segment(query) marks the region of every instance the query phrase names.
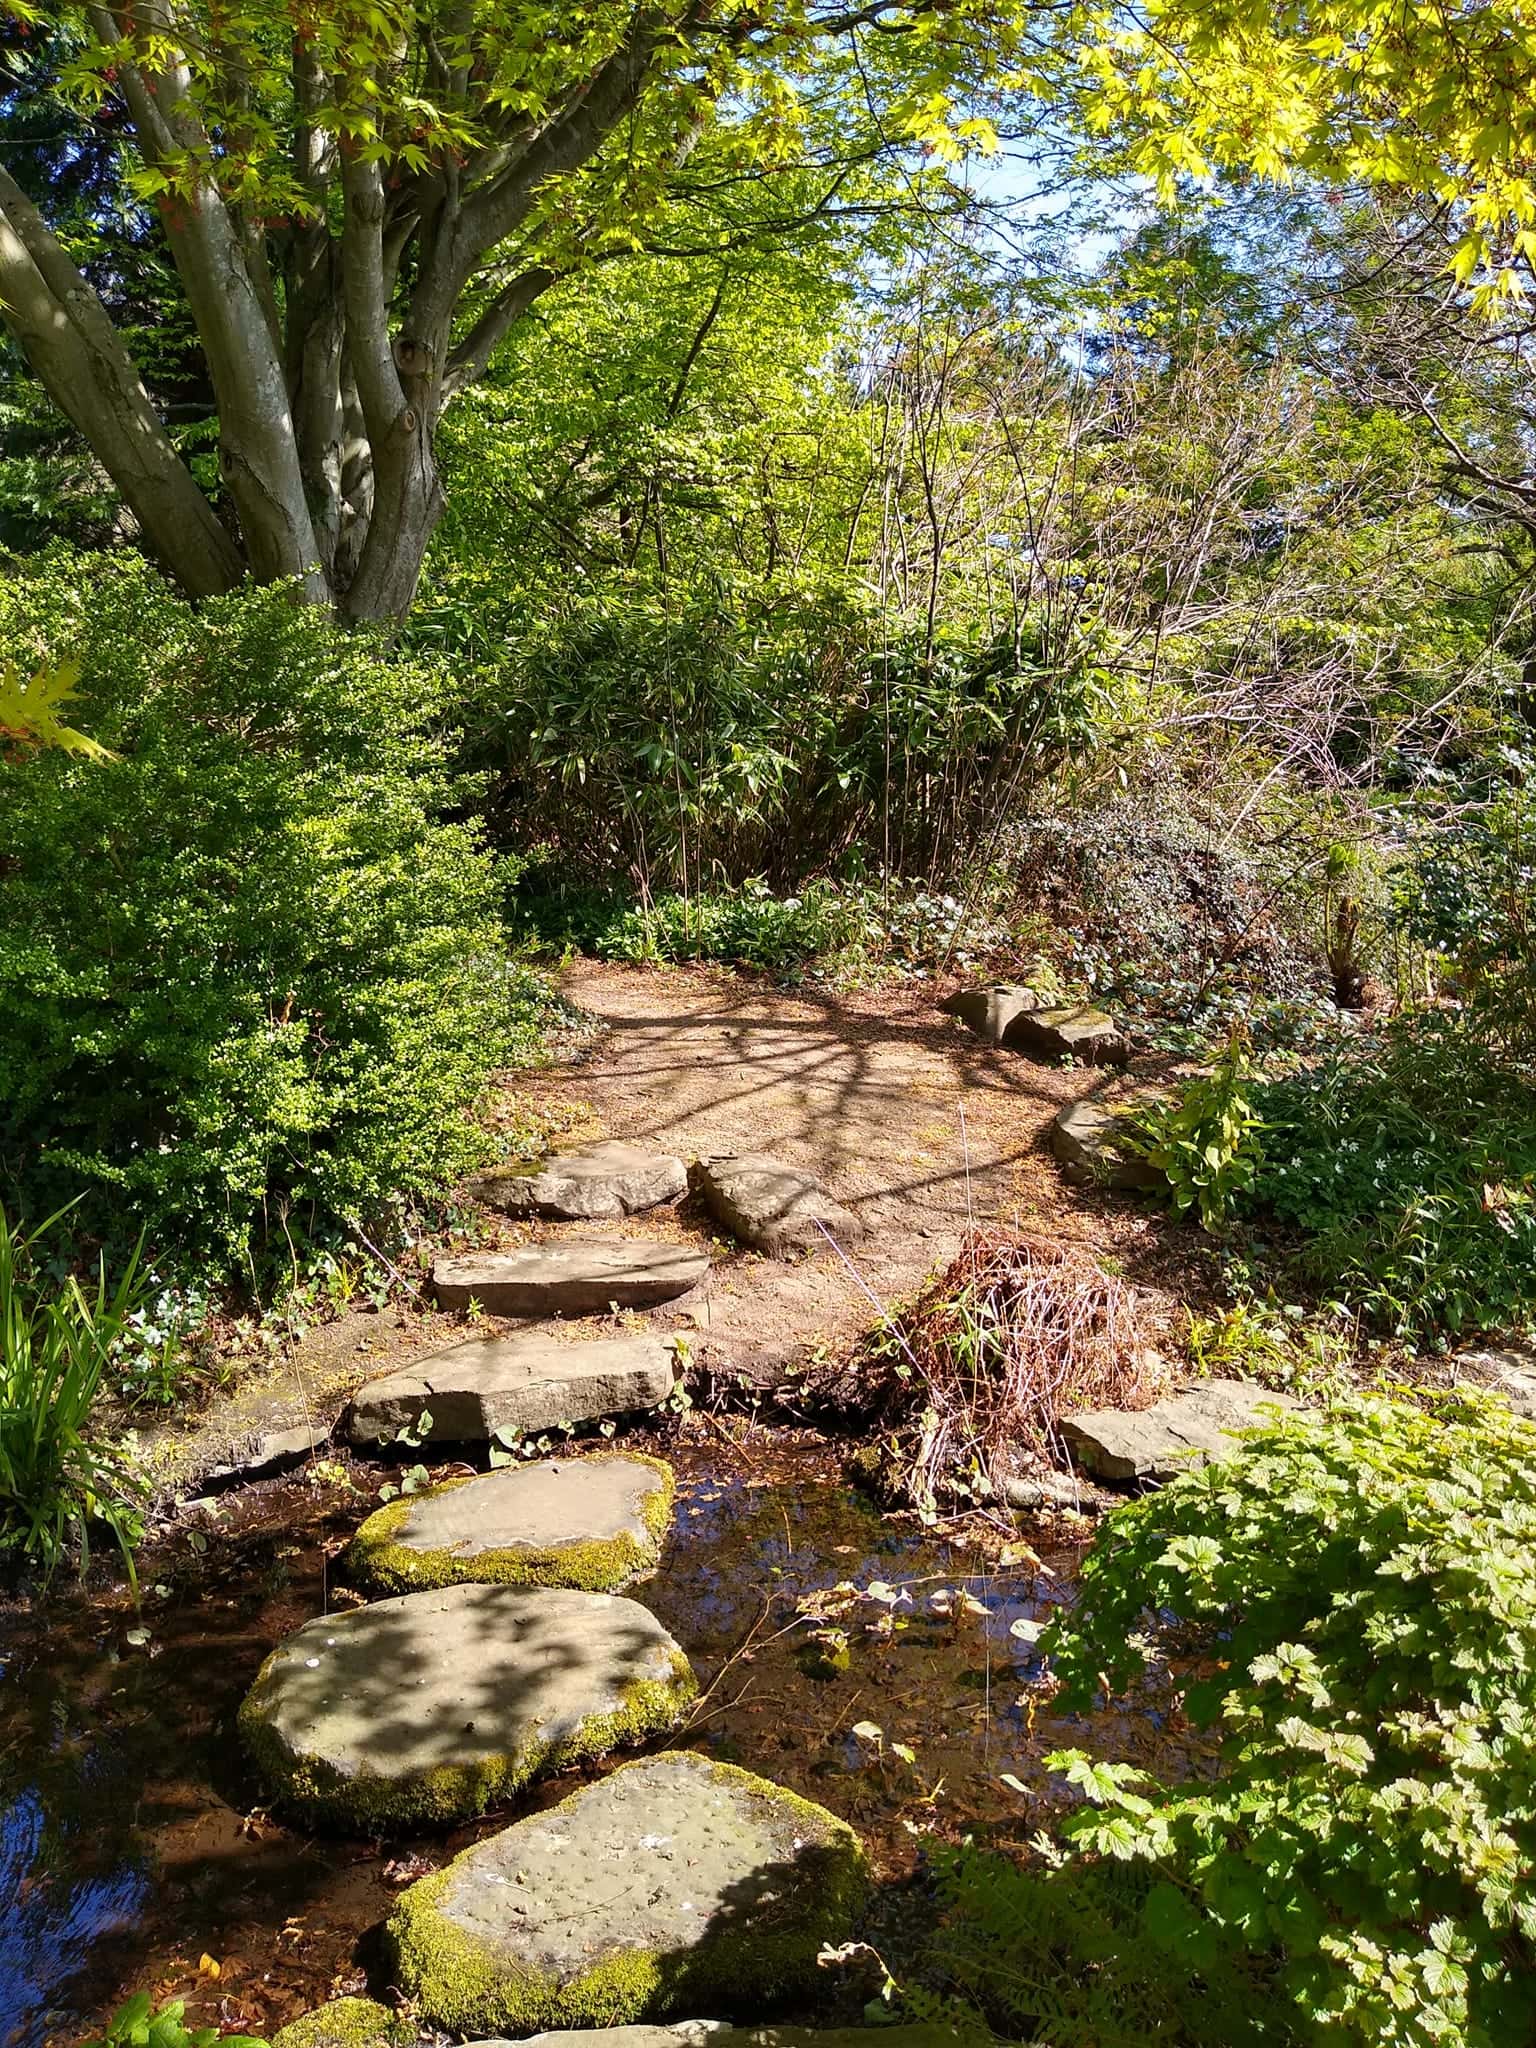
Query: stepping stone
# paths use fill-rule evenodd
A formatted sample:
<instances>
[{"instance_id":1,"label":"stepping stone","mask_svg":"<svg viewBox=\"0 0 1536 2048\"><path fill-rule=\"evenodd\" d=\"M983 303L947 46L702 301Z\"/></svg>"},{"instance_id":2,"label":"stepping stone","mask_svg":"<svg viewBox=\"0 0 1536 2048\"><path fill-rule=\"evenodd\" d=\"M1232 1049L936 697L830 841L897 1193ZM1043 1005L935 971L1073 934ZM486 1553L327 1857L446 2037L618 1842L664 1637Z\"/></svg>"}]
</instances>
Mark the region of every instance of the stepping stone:
<instances>
[{"instance_id":1,"label":"stepping stone","mask_svg":"<svg viewBox=\"0 0 1536 2048\"><path fill-rule=\"evenodd\" d=\"M1130 1058L1130 1044L1122 1031L1104 1011L1082 1004L1019 1011L1006 1028L1002 1044L1038 1061L1070 1057L1083 1064L1125 1064Z\"/></svg>"},{"instance_id":2,"label":"stepping stone","mask_svg":"<svg viewBox=\"0 0 1536 2048\"><path fill-rule=\"evenodd\" d=\"M1051 1149L1063 1168L1063 1177L1070 1185L1111 1189L1151 1189L1166 1185L1166 1176L1132 1149L1125 1136L1125 1120L1135 1106L1127 1101L1111 1108L1088 1099L1065 1106L1054 1120Z\"/></svg>"},{"instance_id":3,"label":"stepping stone","mask_svg":"<svg viewBox=\"0 0 1536 2048\"><path fill-rule=\"evenodd\" d=\"M673 1341L643 1334L572 1342L532 1331L515 1337L470 1340L428 1357L412 1367L368 1383L354 1398L347 1415L347 1435L358 1445L388 1444L407 1432L415 1441L485 1443L499 1437L510 1440L549 1429L657 1406L671 1395L679 1373Z\"/></svg>"},{"instance_id":4,"label":"stepping stone","mask_svg":"<svg viewBox=\"0 0 1536 2048\"><path fill-rule=\"evenodd\" d=\"M1275 1410L1290 1411L1300 1405L1288 1396L1243 1379L1209 1381L1164 1399L1141 1411L1102 1410L1063 1417L1058 1426L1077 1463L1102 1480L1168 1479L1185 1469L1234 1453L1241 1447L1229 1432L1273 1423Z\"/></svg>"},{"instance_id":5,"label":"stepping stone","mask_svg":"<svg viewBox=\"0 0 1536 2048\"><path fill-rule=\"evenodd\" d=\"M414 2048L420 2036L413 2022L368 1998L346 1997L311 2012L281 2029L273 2038L269 2048Z\"/></svg>"},{"instance_id":6,"label":"stepping stone","mask_svg":"<svg viewBox=\"0 0 1536 2048\"><path fill-rule=\"evenodd\" d=\"M620 1239L562 1242L528 1247L514 1252L439 1257L432 1266L432 1289L440 1307L463 1309L476 1302L486 1313L511 1317L600 1314L612 1309L641 1309L666 1303L694 1288L708 1275L709 1261L706 1251L680 1244Z\"/></svg>"},{"instance_id":7,"label":"stepping stone","mask_svg":"<svg viewBox=\"0 0 1536 2048\"><path fill-rule=\"evenodd\" d=\"M697 1690L692 1670L678 1645L644 1606L612 1595L567 1590L462 1585L390 1599L309 1622L267 1659L239 1713L241 1736L273 1793L308 1819L375 1834L398 1826L454 1824L483 1812L542 1772L595 1758L675 1725Z\"/></svg>"},{"instance_id":8,"label":"stepping stone","mask_svg":"<svg viewBox=\"0 0 1536 2048\"><path fill-rule=\"evenodd\" d=\"M561 1802L479 1842L404 1893L386 1931L393 1978L428 2022L471 2037L619 2025L699 2007L754 2015L796 1995L814 1999L825 1985L815 1959L822 1944L846 1939L867 1887L864 1854L852 1830L825 1810L742 1770L680 1750L626 1765Z\"/></svg>"},{"instance_id":9,"label":"stepping stone","mask_svg":"<svg viewBox=\"0 0 1536 2048\"><path fill-rule=\"evenodd\" d=\"M641 2024L594 2030L576 2030L542 2033L518 2044L502 2041L481 2043L479 2048L960 2048L965 2041L994 2048L991 2035L980 2021L963 2035L957 2028L928 2023L818 2029L801 2026L737 2027L724 2021L685 2021L669 2025ZM272 2048L283 2048L282 2037Z\"/></svg>"},{"instance_id":10,"label":"stepping stone","mask_svg":"<svg viewBox=\"0 0 1536 2048\"><path fill-rule=\"evenodd\" d=\"M538 1216L561 1220L582 1220L619 1217L679 1198L687 1191L687 1172L682 1160L673 1155L621 1141L606 1141L549 1156L538 1166L502 1170L481 1176L473 1185L480 1197L513 1216Z\"/></svg>"},{"instance_id":11,"label":"stepping stone","mask_svg":"<svg viewBox=\"0 0 1536 2048\"><path fill-rule=\"evenodd\" d=\"M861 1238L868 1228L861 1219L833 1199L815 1174L759 1152L701 1160L697 1172L699 1187L710 1213L744 1244L760 1251L779 1253L806 1247L827 1249L825 1230L840 1241Z\"/></svg>"},{"instance_id":12,"label":"stepping stone","mask_svg":"<svg viewBox=\"0 0 1536 2048\"><path fill-rule=\"evenodd\" d=\"M671 1468L659 1460L624 1452L504 1468L389 1503L362 1523L345 1557L349 1575L376 1590L391 1594L464 1582L540 1585L610 1592L655 1569L670 1520L675 1488Z\"/></svg>"}]
</instances>

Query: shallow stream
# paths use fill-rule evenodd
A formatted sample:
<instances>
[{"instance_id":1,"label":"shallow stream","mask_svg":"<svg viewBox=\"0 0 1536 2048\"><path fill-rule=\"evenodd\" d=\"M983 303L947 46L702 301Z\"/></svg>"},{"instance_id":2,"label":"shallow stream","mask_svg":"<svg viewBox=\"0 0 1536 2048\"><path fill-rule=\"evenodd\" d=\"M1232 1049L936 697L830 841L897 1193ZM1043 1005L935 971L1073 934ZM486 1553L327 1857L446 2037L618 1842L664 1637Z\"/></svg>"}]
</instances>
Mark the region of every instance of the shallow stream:
<instances>
[{"instance_id":1,"label":"shallow stream","mask_svg":"<svg viewBox=\"0 0 1536 2048\"><path fill-rule=\"evenodd\" d=\"M131 1989L187 1999L189 2020L267 2032L338 1991L362 1989L376 1960L370 1938L401 1886L491 1828L567 1794L581 1774L553 1779L474 1829L380 1843L309 1837L267 1814L234 1735L235 1710L268 1650L307 1618L350 1601L330 1562L375 1499L379 1470L353 1467L355 1490L302 1477L249 1489L186 1521L145 1559L142 1616L122 1600L55 1600L45 1612L0 1621L0 1881L0 2048L70 2048ZM1021 1850L1062 1794L1039 1759L1071 1743L1169 1766L1184 1740L1150 1711L1067 1723L1035 1709L1025 1690L1039 1666L1024 1629L1070 1595L1077 1549L1004 1550L1002 1559L882 1516L841 1482L824 1446L785 1446L761 1435L668 1447L680 1479L674 1532L660 1573L634 1590L689 1651L705 1692L694 1721L677 1739L752 1768L825 1804L861 1829L880 1877L898 1888L918 1871L923 1834L965 1834Z\"/></svg>"}]
</instances>

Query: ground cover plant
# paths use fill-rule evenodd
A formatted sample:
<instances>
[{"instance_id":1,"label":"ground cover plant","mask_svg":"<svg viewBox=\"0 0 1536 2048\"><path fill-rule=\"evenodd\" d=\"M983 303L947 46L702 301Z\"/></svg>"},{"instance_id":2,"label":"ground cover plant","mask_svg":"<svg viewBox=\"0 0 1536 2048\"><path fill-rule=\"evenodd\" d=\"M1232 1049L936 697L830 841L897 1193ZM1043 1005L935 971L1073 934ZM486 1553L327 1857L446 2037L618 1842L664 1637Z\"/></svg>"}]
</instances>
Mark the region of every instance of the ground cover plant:
<instances>
[{"instance_id":1,"label":"ground cover plant","mask_svg":"<svg viewBox=\"0 0 1536 2048\"><path fill-rule=\"evenodd\" d=\"M1172 1656L1172 1681L1191 1719L1223 1730L1223 1764L1215 1782L1166 1786L1141 1769L1076 1753L1055 1760L1085 1802L1064 1829L1073 1852L1146 1872L1140 1939L1193 1974L1246 1969L1292 2004L1297 2039L1419 2048L1496 2048L1528 2039L1536 2010L1532 1868L1536 1852L1536 1677L1529 1648L1536 1630L1536 1427L1494 1399L1450 1398L1424 1403L1355 1395L1326 1411L1290 1416L1249 1435L1239 1452L1112 1514L1085 1564L1078 1598L1042 1640L1065 1706L1081 1709L1142 1677L1154 1657Z\"/></svg>"}]
</instances>

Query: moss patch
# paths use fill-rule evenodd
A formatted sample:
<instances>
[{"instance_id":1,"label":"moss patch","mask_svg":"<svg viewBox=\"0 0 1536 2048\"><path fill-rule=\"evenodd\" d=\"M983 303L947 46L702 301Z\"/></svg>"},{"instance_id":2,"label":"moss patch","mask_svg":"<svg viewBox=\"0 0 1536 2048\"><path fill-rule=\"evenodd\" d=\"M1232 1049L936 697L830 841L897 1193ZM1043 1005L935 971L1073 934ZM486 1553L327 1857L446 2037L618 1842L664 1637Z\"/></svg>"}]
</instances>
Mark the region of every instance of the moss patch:
<instances>
[{"instance_id":1,"label":"moss patch","mask_svg":"<svg viewBox=\"0 0 1536 2048\"><path fill-rule=\"evenodd\" d=\"M744 1784L772 1799L778 1809L824 1841L795 1855L793 1896L771 1915L714 1925L694 1946L663 1953L639 1947L608 1953L572 1977L521 1966L503 1949L462 1930L440 1907L456 1875L452 1866L416 1884L402 1898L385 1931L396 1980L425 2019L438 2026L483 2037L494 2032L519 2035L559 2029L612 2027L690 2012L735 2013L751 2020L783 2003L815 1996L826 1984L816 1958L824 1942L846 1938L868 1889L865 1853L852 1829L817 1805L731 1766L711 1766L736 1789ZM576 1793L553 1811L562 1813L582 1794Z\"/></svg>"},{"instance_id":2,"label":"moss patch","mask_svg":"<svg viewBox=\"0 0 1536 2048\"><path fill-rule=\"evenodd\" d=\"M452 1550L414 1548L397 1540L417 1502L475 1482L465 1478L415 1496L392 1501L362 1523L344 1557L344 1570L359 1583L381 1593L399 1594L463 1583L558 1586L587 1591L615 1591L655 1568L661 1544L670 1524L675 1496L674 1473L664 1461L635 1453L606 1453L576 1463L604 1463L620 1458L658 1473L662 1483L641 1497L638 1510L647 1535L642 1541L626 1530L613 1537L545 1547L523 1546L485 1550L466 1556Z\"/></svg>"},{"instance_id":3,"label":"moss patch","mask_svg":"<svg viewBox=\"0 0 1536 2048\"><path fill-rule=\"evenodd\" d=\"M313 2011L280 2030L271 2043L271 2048L407 2048L418 2039L415 2025L370 1999L348 1997Z\"/></svg>"},{"instance_id":4,"label":"moss patch","mask_svg":"<svg viewBox=\"0 0 1536 2048\"><path fill-rule=\"evenodd\" d=\"M587 1717L570 1737L557 1744L534 1742L517 1751L395 1778L347 1775L319 1758L297 1756L257 1708L266 1664L239 1712L239 1727L248 1751L278 1803L296 1810L307 1821L347 1832L379 1833L400 1825L449 1825L474 1817L507 1800L538 1774L601 1758L615 1748L635 1745L674 1726L698 1692L697 1679L685 1655L676 1652L667 1679L638 1679L624 1689L617 1709Z\"/></svg>"}]
</instances>

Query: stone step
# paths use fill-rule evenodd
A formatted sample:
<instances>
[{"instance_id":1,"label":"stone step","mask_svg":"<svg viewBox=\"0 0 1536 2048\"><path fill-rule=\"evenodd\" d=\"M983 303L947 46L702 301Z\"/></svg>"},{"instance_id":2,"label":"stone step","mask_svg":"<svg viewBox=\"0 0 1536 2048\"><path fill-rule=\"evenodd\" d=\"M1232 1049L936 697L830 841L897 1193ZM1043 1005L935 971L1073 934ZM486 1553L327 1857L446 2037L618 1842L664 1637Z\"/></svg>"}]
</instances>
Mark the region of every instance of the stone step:
<instances>
[{"instance_id":1,"label":"stone step","mask_svg":"<svg viewBox=\"0 0 1536 2048\"><path fill-rule=\"evenodd\" d=\"M478 1197L511 1215L544 1217L557 1220L588 1220L620 1217L680 1198L687 1190L687 1174L683 1161L675 1155L621 1141L609 1140L550 1155L537 1165L499 1170L480 1176L472 1185Z\"/></svg>"},{"instance_id":2,"label":"stone step","mask_svg":"<svg viewBox=\"0 0 1536 2048\"><path fill-rule=\"evenodd\" d=\"M621 1597L568 1590L463 1585L386 1600L307 1623L267 1659L240 1711L240 1733L273 1794L308 1819L366 1833L415 1824L450 1825L488 1810L540 1773L597 1757L676 1725L697 1690L693 1672L679 1646L647 1609Z\"/></svg>"},{"instance_id":3,"label":"stone step","mask_svg":"<svg viewBox=\"0 0 1536 2048\"><path fill-rule=\"evenodd\" d=\"M653 1407L670 1397L679 1374L673 1341L644 1334L571 1341L545 1330L512 1337L470 1340L423 1359L413 1366L369 1383L353 1398L345 1422L350 1441L367 1447L390 1443L407 1430L416 1441L486 1443L500 1435L507 1439Z\"/></svg>"},{"instance_id":4,"label":"stone step","mask_svg":"<svg viewBox=\"0 0 1536 2048\"><path fill-rule=\"evenodd\" d=\"M593 1591L614 1591L655 1568L671 1517L675 1485L670 1467L660 1460L627 1453L601 1453L583 1458L551 1460L505 1468L392 1502L369 1517L358 1530L344 1560L350 1576L373 1589L391 1594L458 1583L499 1583L572 1587Z\"/></svg>"},{"instance_id":5,"label":"stone step","mask_svg":"<svg viewBox=\"0 0 1536 2048\"><path fill-rule=\"evenodd\" d=\"M759 1152L718 1157L701 1161L696 1171L699 1188L710 1214L743 1243L761 1251L779 1253L801 1248L827 1249L826 1231L841 1242L865 1236L865 1223L830 1195L820 1180L808 1170Z\"/></svg>"},{"instance_id":6,"label":"stone step","mask_svg":"<svg viewBox=\"0 0 1536 2048\"><path fill-rule=\"evenodd\" d=\"M1293 1410L1299 1405L1289 1396L1240 1378L1207 1381L1165 1398L1140 1411L1106 1409L1062 1417L1059 1428L1075 1460L1089 1473L1108 1481L1166 1480L1195 1465L1233 1454L1241 1447L1231 1431L1261 1426L1275 1419L1275 1412Z\"/></svg>"},{"instance_id":7,"label":"stone step","mask_svg":"<svg viewBox=\"0 0 1536 2048\"><path fill-rule=\"evenodd\" d=\"M447 1309L465 1309L476 1303L487 1313L512 1317L601 1314L613 1309L643 1309L674 1300L704 1281L709 1269L708 1252L683 1244L617 1239L557 1242L508 1252L439 1256L432 1266L431 1285L437 1303Z\"/></svg>"},{"instance_id":8,"label":"stone step","mask_svg":"<svg viewBox=\"0 0 1536 2048\"><path fill-rule=\"evenodd\" d=\"M816 1959L822 1944L846 1939L867 1886L864 1856L853 1831L825 1810L747 1772L686 1752L673 1752L621 1767L547 1810L482 1840L404 1893L385 1933L393 1978L426 2021L470 2037L626 2024L691 2009L752 2015L799 1994L813 1998L825 1983Z\"/></svg>"}]
</instances>

